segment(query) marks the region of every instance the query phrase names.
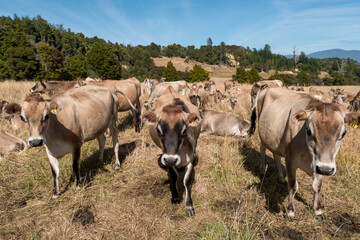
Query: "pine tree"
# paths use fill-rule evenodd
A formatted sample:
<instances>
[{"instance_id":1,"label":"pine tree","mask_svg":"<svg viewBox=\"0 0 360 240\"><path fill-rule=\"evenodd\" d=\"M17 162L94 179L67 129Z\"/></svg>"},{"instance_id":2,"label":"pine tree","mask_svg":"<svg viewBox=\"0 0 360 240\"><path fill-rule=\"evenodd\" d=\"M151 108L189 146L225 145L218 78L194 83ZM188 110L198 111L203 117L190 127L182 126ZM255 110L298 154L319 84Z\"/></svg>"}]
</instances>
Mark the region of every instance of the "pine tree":
<instances>
[{"instance_id":1,"label":"pine tree","mask_svg":"<svg viewBox=\"0 0 360 240\"><path fill-rule=\"evenodd\" d=\"M174 66L170 60L167 64L167 67L163 70L162 77L166 78L166 81L177 81L178 79L178 72L177 72L175 67Z\"/></svg>"},{"instance_id":2,"label":"pine tree","mask_svg":"<svg viewBox=\"0 0 360 240\"><path fill-rule=\"evenodd\" d=\"M189 76L189 81L192 82L199 82L206 81L210 79L209 74L199 65L195 65L191 71L190 69Z\"/></svg>"}]
</instances>

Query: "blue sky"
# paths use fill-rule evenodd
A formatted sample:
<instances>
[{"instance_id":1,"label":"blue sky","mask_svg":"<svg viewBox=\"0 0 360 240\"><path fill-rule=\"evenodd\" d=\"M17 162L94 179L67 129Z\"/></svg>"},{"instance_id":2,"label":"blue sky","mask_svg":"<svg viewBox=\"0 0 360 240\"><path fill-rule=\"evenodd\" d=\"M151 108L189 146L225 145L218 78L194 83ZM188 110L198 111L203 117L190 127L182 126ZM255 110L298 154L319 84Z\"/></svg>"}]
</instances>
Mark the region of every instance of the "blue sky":
<instances>
[{"instance_id":1,"label":"blue sky","mask_svg":"<svg viewBox=\"0 0 360 240\"><path fill-rule=\"evenodd\" d=\"M40 15L51 24L63 24L64 28L69 28L74 32L81 32L89 37L96 36L114 42L134 45L148 45L152 42L164 46L175 43L185 46L192 45L198 47L206 44L207 37L211 37L214 45L218 45L223 41L227 44L231 44L258 49L263 48L265 44L269 44L273 53L290 54L295 45L298 53L302 51L307 54L317 51L335 48L339 48L347 50L360 50L360 0L354 0L249 0L223 0L219 1L211 0L169 0L165 1L157 0L105 0L101 1L85 0L0 0L0 15L11 16L15 15L34 17Z\"/></svg>"}]
</instances>

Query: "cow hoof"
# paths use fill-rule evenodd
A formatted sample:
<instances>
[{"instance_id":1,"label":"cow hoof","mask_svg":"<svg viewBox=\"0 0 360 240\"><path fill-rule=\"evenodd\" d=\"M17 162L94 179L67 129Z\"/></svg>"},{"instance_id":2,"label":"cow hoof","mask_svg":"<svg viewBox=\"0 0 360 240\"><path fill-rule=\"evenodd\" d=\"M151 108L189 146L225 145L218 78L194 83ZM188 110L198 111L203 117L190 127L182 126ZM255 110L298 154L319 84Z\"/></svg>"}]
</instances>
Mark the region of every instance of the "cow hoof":
<instances>
[{"instance_id":1,"label":"cow hoof","mask_svg":"<svg viewBox=\"0 0 360 240\"><path fill-rule=\"evenodd\" d=\"M60 196L57 194L53 194L51 198L51 200L54 200L58 198Z\"/></svg>"},{"instance_id":2,"label":"cow hoof","mask_svg":"<svg viewBox=\"0 0 360 240\"><path fill-rule=\"evenodd\" d=\"M187 216L190 217L194 217L195 215L195 211L193 207L186 207Z\"/></svg>"},{"instance_id":3,"label":"cow hoof","mask_svg":"<svg viewBox=\"0 0 360 240\"><path fill-rule=\"evenodd\" d=\"M120 165L115 165L115 170L120 170Z\"/></svg>"},{"instance_id":4,"label":"cow hoof","mask_svg":"<svg viewBox=\"0 0 360 240\"><path fill-rule=\"evenodd\" d=\"M294 211L290 210L289 210L287 214L287 216L289 219L293 219L295 216L295 215Z\"/></svg>"},{"instance_id":5,"label":"cow hoof","mask_svg":"<svg viewBox=\"0 0 360 240\"><path fill-rule=\"evenodd\" d=\"M76 191L80 191L81 189L81 187L80 186L76 186Z\"/></svg>"},{"instance_id":6,"label":"cow hoof","mask_svg":"<svg viewBox=\"0 0 360 240\"><path fill-rule=\"evenodd\" d=\"M179 197L175 198L173 198L171 199L171 203L174 204L178 205L181 201Z\"/></svg>"}]
</instances>

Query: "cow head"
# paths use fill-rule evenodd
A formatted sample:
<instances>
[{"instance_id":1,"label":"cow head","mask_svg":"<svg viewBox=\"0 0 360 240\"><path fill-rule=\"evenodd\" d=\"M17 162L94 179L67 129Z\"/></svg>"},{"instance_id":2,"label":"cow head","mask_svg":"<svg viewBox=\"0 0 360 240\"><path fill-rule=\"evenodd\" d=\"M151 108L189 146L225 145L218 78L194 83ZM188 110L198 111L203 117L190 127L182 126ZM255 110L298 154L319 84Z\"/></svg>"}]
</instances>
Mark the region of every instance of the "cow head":
<instances>
[{"instance_id":1,"label":"cow head","mask_svg":"<svg viewBox=\"0 0 360 240\"><path fill-rule=\"evenodd\" d=\"M338 104L325 103L318 101L314 101L314 103L309 105L307 109L299 111L293 115L293 120L298 123L303 125L301 130L305 137L307 146L312 157L311 169L316 173L324 175L334 175L336 171L336 164L335 159L340 146L341 141L346 134L345 126L344 122L349 123L355 118L348 114L343 113L343 112Z\"/></svg>"},{"instance_id":2,"label":"cow head","mask_svg":"<svg viewBox=\"0 0 360 240\"><path fill-rule=\"evenodd\" d=\"M46 140L44 136L47 129L49 125L49 120L51 115L55 114L58 109L58 105L45 100L38 95L31 95L27 96L22 106L20 117L23 122L27 123L28 133L29 140L28 141L29 146L32 147L40 146L46 143Z\"/></svg>"},{"instance_id":3,"label":"cow head","mask_svg":"<svg viewBox=\"0 0 360 240\"><path fill-rule=\"evenodd\" d=\"M178 103L170 104L162 108L160 115L153 112L146 112L143 116L143 122L148 125L152 125L155 129L156 133L156 136L160 142L163 153L161 157L161 163L165 166L170 167L179 165L181 160L180 153L179 151L186 140L191 144L194 150L196 146L196 141L190 132L194 130L199 124L201 120L200 115L186 111L186 106Z\"/></svg>"},{"instance_id":4,"label":"cow head","mask_svg":"<svg viewBox=\"0 0 360 240\"><path fill-rule=\"evenodd\" d=\"M3 108L1 115L2 115L2 118L7 119L11 119L15 114L19 114L21 111L21 106L19 104L15 103L6 103Z\"/></svg>"},{"instance_id":5,"label":"cow head","mask_svg":"<svg viewBox=\"0 0 360 240\"><path fill-rule=\"evenodd\" d=\"M45 83L41 80L39 80L30 90L31 93L44 93L46 89L46 87Z\"/></svg>"}]
</instances>

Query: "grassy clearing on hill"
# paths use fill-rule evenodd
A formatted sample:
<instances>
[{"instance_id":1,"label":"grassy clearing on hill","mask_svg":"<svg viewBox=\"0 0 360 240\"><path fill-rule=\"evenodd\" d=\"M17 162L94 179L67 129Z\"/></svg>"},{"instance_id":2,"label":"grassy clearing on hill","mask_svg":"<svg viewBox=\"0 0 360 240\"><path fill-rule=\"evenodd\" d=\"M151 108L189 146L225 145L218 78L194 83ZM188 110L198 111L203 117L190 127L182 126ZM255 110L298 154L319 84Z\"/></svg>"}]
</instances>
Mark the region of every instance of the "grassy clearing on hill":
<instances>
[{"instance_id":1,"label":"grassy clearing on hill","mask_svg":"<svg viewBox=\"0 0 360 240\"><path fill-rule=\"evenodd\" d=\"M114 171L114 155L111 141L107 140L104 163L98 163L98 144L96 140L84 144L81 153L81 173L82 181L79 191L70 180L72 169L70 154L60 160L60 189L62 194L57 200L50 200L53 188L52 175L44 147L31 148L24 152L5 154L0 162L0 239L260 239L360 239L360 168L359 164L360 148L359 144L360 130L347 127L348 133L342 143L337 159L338 170L335 176L325 178L321 193L326 219L320 223L311 210L312 198L311 178L298 169L299 190L295 200L296 218L290 221L284 215L288 195L286 185L278 183L273 161L269 157L269 176L262 179L259 175L259 139L257 134L250 138L221 137L211 136L200 137L197 150L200 162L195 168L196 172L192 195L196 214L194 218L186 217L184 202L179 205L170 204L171 195L166 173L157 166L157 158L161 151L152 143L146 127L138 134L131 126L131 118L128 113L120 114L121 130L119 135L121 170ZM33 83L0 82L0 98L21 103ZM250 86L245 84L235 112L249 119ZM13 131L7 121L1 119L0 128L23 138L27 138L26 130ZM360 88L350 86L345 89L356 93ZM229 111L227 107L218 105L216 109ZM330 88L322 87L326 92Z\"/></svg>"}]
</instances>

